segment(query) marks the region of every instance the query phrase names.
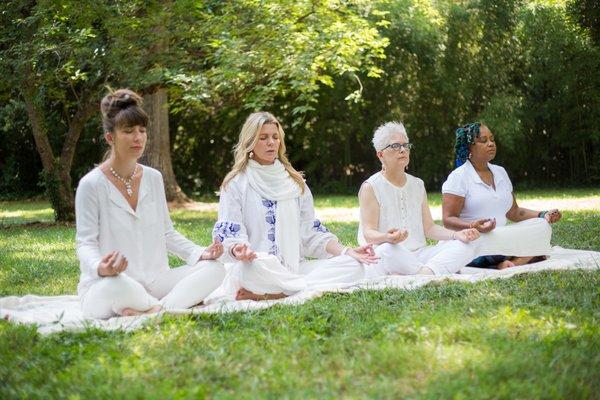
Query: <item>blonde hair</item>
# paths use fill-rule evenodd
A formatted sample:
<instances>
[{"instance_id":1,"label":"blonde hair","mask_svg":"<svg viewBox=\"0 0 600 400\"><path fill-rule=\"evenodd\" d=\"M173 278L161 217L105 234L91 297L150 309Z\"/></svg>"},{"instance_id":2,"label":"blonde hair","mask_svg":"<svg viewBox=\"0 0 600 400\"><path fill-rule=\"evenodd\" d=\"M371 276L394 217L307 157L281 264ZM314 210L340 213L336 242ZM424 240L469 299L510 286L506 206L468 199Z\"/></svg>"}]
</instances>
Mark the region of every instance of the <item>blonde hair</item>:
<instances>
[{"instance_id":1,"label":"blonde hair","mask_svg":"<svg viewBox=\"0 0 600 400\"><path fill-rule=\"evenodd\" d=\"M249 155L257 144L262 127L266 124L273 124L277 127L280 143L278 150L278 159L283 165L290 176L299 186L303 194L305 186L303 174L293 168L286 155L286 148L284 138L284 132L278 120L269 112L260 111L250 114L243 125L240 133L238 142L234 147L234 164L231 170L225 177L220 188L225 189L227 184L236 176L246 169L249 159Z\"/></svg>"}]
</instances>

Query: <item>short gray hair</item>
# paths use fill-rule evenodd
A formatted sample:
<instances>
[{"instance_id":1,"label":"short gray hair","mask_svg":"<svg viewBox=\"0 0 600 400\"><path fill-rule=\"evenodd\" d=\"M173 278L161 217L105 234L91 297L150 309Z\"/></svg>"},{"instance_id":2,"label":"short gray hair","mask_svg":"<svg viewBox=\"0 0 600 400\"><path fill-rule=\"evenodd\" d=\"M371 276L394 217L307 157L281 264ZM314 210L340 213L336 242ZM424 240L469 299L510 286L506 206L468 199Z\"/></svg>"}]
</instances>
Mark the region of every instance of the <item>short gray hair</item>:
<instances>
[{"instance_id":1,"label":"short gray hair","mask_svg":"<svg viewBox=\"0 0 600 400\"><path fill-rule=\"evenodd\" d=\"M405 129L404 125L400 122L395 121L391 121L385 123L381 125L375 130L372 141L374 147L376 151L380 151L389 144L390 137L395 134L399 134L404 135L408 140L408 136Z\"/></svg>"}]
</instances>

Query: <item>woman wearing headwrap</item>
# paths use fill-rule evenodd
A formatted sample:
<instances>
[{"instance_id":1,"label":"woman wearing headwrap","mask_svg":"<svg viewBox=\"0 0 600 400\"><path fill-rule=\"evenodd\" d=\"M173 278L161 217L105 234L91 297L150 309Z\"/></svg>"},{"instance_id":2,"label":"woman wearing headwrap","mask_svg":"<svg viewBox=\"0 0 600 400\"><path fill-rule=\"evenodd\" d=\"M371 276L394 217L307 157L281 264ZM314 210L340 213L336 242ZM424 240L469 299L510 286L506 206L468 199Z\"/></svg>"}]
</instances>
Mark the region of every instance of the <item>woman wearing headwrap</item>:
<instances>
[{"instance_id":1,"label":"woman wearing headwrap","mask_svg":"<svg viewBox=\"0 0 600 400\"><path fill-rule=\"evenodd\" d=\"M520 207L517 203L509 176L504 168L490 163L496 155L496 147L494 135L487 126L480 123L472 123L457 129L455 149L456 157L456 168L448 177L442 186L443 200L443 223L448 229L458 230L469 228L475 228L490 240L498 241L507 244L506 249L503 253L478 257L468 265L478 267L495 267L502 269L541 260L550 252L551 229L549 225L561 219L561 213L556 209L545 211L536 211ZM506 225L509 220L517 224Z\"/></svg>"}]
</instances>

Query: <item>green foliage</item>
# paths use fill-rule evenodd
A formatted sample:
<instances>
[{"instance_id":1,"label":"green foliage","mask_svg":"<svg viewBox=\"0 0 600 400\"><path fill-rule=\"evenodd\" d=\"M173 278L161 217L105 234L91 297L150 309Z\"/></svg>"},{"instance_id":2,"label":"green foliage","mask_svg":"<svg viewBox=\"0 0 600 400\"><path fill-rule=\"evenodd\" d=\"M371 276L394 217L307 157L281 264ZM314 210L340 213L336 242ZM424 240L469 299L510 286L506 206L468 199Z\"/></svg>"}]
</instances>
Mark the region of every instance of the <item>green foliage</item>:
<instances>
[{"instance_id":1,"label":"green foliage","mask_svg":"<svg viewBox=\"0 0 600 400\"><path fill-rule=\"evenodd\" d=\"M77 104L85 93L99 100L106 84L150 92L159 85L168 87L173 160L178 182L190 195L215 191L232 162L231 150L246 115L257 109L271 110L284 122L291 159L317 192L355 193L361 182L379 168L369 140L375 127L386 120L403 120L415 147L408 172L423 178L430 189L438 190L452 168L454 131L458 125L477 120L485 121L497 137L499 149L496 162L506 167L516 185L593 185L600 182L600 47L597 40L597 2L577 1L502 0L428 1L415 0L331 1L246 0L233 2L180 0L96 2L11 0L1 3L0 71L6 79L0 81L0 116L4 122L0 128L1 196L23 195L36 190L40 165L24 149L32 143L27 136L28 123L20 95L22 68L31 67L38 88L37 99L47 112L45 122L54 150L60 147ZM93 119L86 124L72 171L74 182L101 157L99 120ZM12 189L17 177L22 177L22 188Z\"/></svg>"},{"instance_id":2,"label":"green foliage","mask_svg":"<svg viewBox=\"0 0 600 400\"><path fill-rule=\"evenodd\" d=\"M600 46L600 4L594 0L571 0L568 4L568 8L570 13L577 22L584 30L588 31L592 39L597 46Z\"/></svg>"},{"instance_id":3,"label":"green foliage","mask_svg":"<svg viewBox=\"0 0 600 400\"><path fill-rule=\"evenodd\" d=\"M388 23L380 26L381 35L390 39L385 58L378 64L384 72L381 80L359 75L364 87L360 102L348 102L344 100L354 82L346 77L337 78L334 88L321 88L319 109L308 114L303 125L293 129L296 140L291 147L292 157L307 174L318 191L328 188L332 182L343 182L353 193L363 180L380 168L369 142L374 128L384 121L402 120L414 145L409 172L423 178L430 189L438 190L453 166L454 129L464 123L482 120L488 124L498 140L498 155L495 162L506 167L516 185L588 185L599 182L600 156L598 152L600 86L598 49L572 22L563 2L506 1L424 2L407 0L380 2L379 6Z\"/></svg>"},{"instance_id":4,"label":"green foliage","mask_svg":"<svg viewBox=\"0 0 600 400\"><path fill-rule=\"evenodd\" d=\"M171 109L176 116L175 154L188 160L175 168L181 175L182 165L189 165L199 147L203 148L217 137L221 141L222 132L197 128L209 117L224 118L232 127L224 140L234 141L238 122L247 111L270 106L280 97L289 98L291 113L297 118L315 108L319 86L332 84L334 77L340 74L361 72L374 77L381 73L374 61L382 57L386 43L370 20L370 2L365 0L319 2L276 0L261 2L253 0L231 2L179 0L167 1L102 1L96 2L11 0L1 4L0 70L8 79L1 83L0 93L20 101L24 78L35 83L35 101L47 112L43 122L55 151L61 147L74 112L84 96L99 100L108 84L113 87L128 86L140 92L150 92L160 85L170 87ZM83 136L84 148L79 151L74 176L76 180L99 159L98 125L86 128ZM25 169L27 161L19 158L17 169ZM80 157L95 152L96 157ZM202 183L196 175L193 183ZM222 157L224 149L215 155Z\"/></svg>"}]
</instances>

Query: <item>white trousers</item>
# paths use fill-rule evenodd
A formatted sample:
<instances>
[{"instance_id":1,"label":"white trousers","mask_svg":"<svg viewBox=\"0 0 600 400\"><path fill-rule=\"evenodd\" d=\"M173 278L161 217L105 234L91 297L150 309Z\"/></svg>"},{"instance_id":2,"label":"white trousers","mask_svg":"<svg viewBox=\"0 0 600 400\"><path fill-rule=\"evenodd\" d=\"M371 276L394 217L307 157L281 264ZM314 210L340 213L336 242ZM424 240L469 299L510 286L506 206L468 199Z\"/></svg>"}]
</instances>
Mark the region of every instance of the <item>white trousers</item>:
<instances>
[{"instance_id":1,"label":"white trousers","mask_svg":"<svg viewBox=\"0 0 600 400\"><path fill-rule=\"evenodd\" d=\"M215 261L202 261L193 266L187 265L170 269L160 273L150 282L144 285L128 276L125 272L115 276L102 278L88 289L81 300L82 310L85 317L104 319L120 314L124 308L130 308L137 311L145 311L156 305L160 305L165 309L173 309L188 308L202 301L222 283L225 275L223 264Z\"/></svg>"},{"instance_id":2,"label":"white trousers","mask_svg":"<svg viewBox=\"0 0 600 400\"><path fill-rule=\"evenodd\" d=\"M520 222L496 228L490 232L482 234L480 238L474 242L478 245L478 256L487 255L526 256L531 256L548 255L551 251L551 243L552 229L549 223L543 218L532 218Z\"/></svg>"},{"instance_id":3,"label":"white trousers","mask_svg":"<svg viewBox=\"0 0 600 400\"><path fill-rule=\"evenodd\" d=\"M374 277L372 273L380 276L390 274L410 275L418 273L424 267L428 267L433 271L435 275L445 275L455 273L476 257L478 249L474 243L466 244L457 240L441 241L435 245L427 246L411 251L404 247L402 243L396 244L385 243L380 245L375 249L375 253L380 257L378 264L374 265L371 272L370 277Z\"/></svg>"},{"instance_id":4,"label":"white trousers","mask_svg":"<svg viewBox=\"0 0 600 400\"><path fill-rule=\"evenodd\" d=\"M349 284L360 281L365 278L365 267L359 262L348 256L341 256L320 260L303 261L299 264L299 273L293 273L283 265L276 256L257 252L258 258L251 262L239 262L226 264L227 274L221 287L213 292L205 302L210 303L235 300L236 293L241 287L256 294L275 294L284 293L288 296L308 288L328 287Z\"/></svg>"},{"instance_id":5,"label":"white trousers","mask_svg":"<svg viewBox=\"0 0 600 400\"><path fill-rule=\"evenodd\" d=\"M378 246L374 251L380 258L379 262L369 271L369 278L377 275L396 274L407 275L416 274L424 267L428 267L437 275L455 274L472 260L480 256L497 254L514 256L545 255L550 253L551 249L550 242L552 231L550 226L544 219L534 218L514 224L496 228L492 231L481 235L479 239L466 244L457 240L441 241L435 245L423 247L412 251L405 248L402 243L396 244L385 243Z\"/></svg>"}]
</instances>

